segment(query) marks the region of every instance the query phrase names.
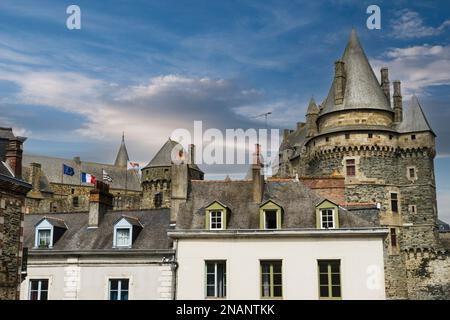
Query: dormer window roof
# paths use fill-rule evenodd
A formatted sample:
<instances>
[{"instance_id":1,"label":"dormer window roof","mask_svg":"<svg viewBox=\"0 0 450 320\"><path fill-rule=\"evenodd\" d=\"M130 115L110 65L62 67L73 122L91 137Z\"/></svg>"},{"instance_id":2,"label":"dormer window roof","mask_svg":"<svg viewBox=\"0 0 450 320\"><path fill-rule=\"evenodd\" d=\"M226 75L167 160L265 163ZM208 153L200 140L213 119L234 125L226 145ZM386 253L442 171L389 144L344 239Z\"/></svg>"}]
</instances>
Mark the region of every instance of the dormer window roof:
<instances>
[{"instance_id":1,"label":"dormer window roof","mask_svg":"<svg viewBox=\"0 0 450 320\"><path fill-rule=\"evenodd\" d=\"M115 248L131 248L133 243L142 229L144 227L137 218L126 216L124 215L114 223L114 227L113 246Z\"/></svg>"},{"instance_id":2,"label":"dormer window roof","mask_svg":"<svg viewBox=\"0 0 450 320\"><path fill-rule=\"evenodd\" d=\"M260 229L268 230L273 229L282 229L282 214L283 210L281 206L271 200L268 200L260 205Z\"/></svg>"},{"instance_id":3,"label":"dormer window roof","mask_svg":"<svg viewBox=\"0 0 450 320\"><path fill-rule=\"evenodd\" d=\"M56 218L50 217L43 217L35 226L35 248L52 248L55 244L68 228L64 221L64 220Z\"/></svg>"},{"instance_id":4,"label":"dormer window roof","mask_svg":"<svg viewBox=\"0 0 450 320\"><path fill-rule=\"evenodd\" d=\"M223 230L227 229L227 222L229 218L230 211L226 205L216 200L209 204L205 209L205 225L206 229L213 230Z\"/></svg>"}]
</instances>

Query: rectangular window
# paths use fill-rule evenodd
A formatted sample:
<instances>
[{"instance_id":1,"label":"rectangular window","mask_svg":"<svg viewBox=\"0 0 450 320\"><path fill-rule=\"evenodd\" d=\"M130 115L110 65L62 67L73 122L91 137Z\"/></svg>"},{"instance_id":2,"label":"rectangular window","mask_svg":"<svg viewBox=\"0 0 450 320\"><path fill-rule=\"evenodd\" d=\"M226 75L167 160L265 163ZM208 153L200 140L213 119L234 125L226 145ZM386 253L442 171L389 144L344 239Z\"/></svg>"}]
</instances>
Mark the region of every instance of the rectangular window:
<instances>
[{"instance_id":1,"label":"rectangular window","mask_svg":"<svg viewBox=\"0 0 450 320\"><path fill-rule=\"evenodd\" d=\"M351 177L355 176L356 170L355 159L347 159L346 162L346 172L347 176Z\"/></svg>"},{"instance_id":2,"label":"rectangular window","mask_svg":"<svg viewBox=\"0 0 450 320\"><path fill-rule=\"evenodd\" d=\"M29 283L30 287L29 292L29 300L48 300L48 279L31 279Z\"/></svg>"},{"instance_id":3,"label":"rectangular window","mask_svg":"<svg viewBox=\"0 0 450 320\"><path fill-rule=\"evenodd\" d=\"M322 209L320 210L321 228L324 229L333 229L335 228L334 219L334 210L332 209Z\"/></svg>"},{"instance_id":4,"label":"rectangular window","mask_svg":"<svg viewBox=\"0 0 450 320\"><path fill-rule=\"evenodd\" d=\"M398 211L398 197L397 193L391 193L391 211L397 213Z\"/></svg>"},{"instance_id":5,"label":"rectangular window","mask_svg":"<svg viewBox=\"0 0 450 320\"><path fill-rule=\"evenodd\" d=\"M154 194L154 207L156 208L160 208L162 205L162 193L159 192Z\"/></svg>"},{"instance_id":6,"label":"rectangular window","mask_svg":"<svg viewBox=\"0 0 450 320\"><path fill-rule=\"evenodd\" d=\"M411 178L415 178L416 176L415 172L415 168L409 168L409 177Z\"/></svg>"},{"instance_id":7,"label":"rectangular window","mask_svg":"<svg viewBox=\"0 0 450 320\"><path fill-rule=\"evenodd\" d=\"M206 297L217 298L222 298L226 297L226 261L205 261L206 271Z\"/></svg>"},{"instance_id":8,"label":"rectangular window","mask_svg":"<svg viewBox=\"0 0 450 320\"><path fill-rule=\"evenodd\" d=\"M350 139L350 134L345 134L345 139Z\"/></svg>"},{"instance_id":9,"label":"rectangular window","mask_svg":"<svg viewBox=\"0 0 450 320\"><path fill-rule=\"evenodd\" d=\"M372 132L371 134L370 132L368 135L368 138L372 138L373 136Z\"/></svg>"},{"instance_id":10,"label":"rectangular window","mask_svg":"<svg viewBox=\"0 0 450 320\"><path fill-rule=\"evenodd\" d=\"M72 199L72 200L73 207L78 207L79 205L79 200L78 196L74 196Z\"/></svg>"},{"instance_id":11,"label":"rectangular window","mask_svg":"<svg viewBox=\"0 0 450 320\"><path fill-rule=\"evenodd\" d=\"M319 276L319 299L326 299L341 298L340 260L318 260Z\"/></svg>"},{"instance_id":12,"label":"rectangular window","mask_svg":"<svg viewBox=\"0 0 450 320\"><path fill-rule=\"evenodd\" d=\"M266 210L264 211L265 219L265 229L277 229L278 224L277 223L277 211L275 210Z\"/></svg>"},{"instance_id":13,"label":"rectangular window","mask_svg":"<svg viewBox=\"0 0 450 320\"><path fill-rule=\"evenodd\" d=\"M416 135L411 135L411 140L416 140Z\"/></svg>"},{"instance_id":14,"label":"rectangular window","mask_svg":"<svg viewBox=\"0 0 450 320\"><path fill-rule=\"evenodd\" d=\"M390 228L391 244L392 247L397 247L397 240L396 229L394 228Z\"/></svg>"},{"instance_id":15,"label":"rectangular window","mask_svg":"<svg viewBox=\"0 0 450 320\"><path fill-rule=\"evenodd\" d=\"M211 211L210 214L210 229L219 229L219 230L223 229L223 222L222 211Z\"/></svg>"},{"instance_id":16,"label":"rectangular window","mask_svg":"<svg viewBox=\"0 0 450 320\"><path fill-rule=\"evenodd\" d=\"M410 205L410 212L414 214L415 214L417 210L416 205Z\"/></svg>"},{"instance_id":17,"label":"rectangular window","mask_svg":"<svg viewBox=\"0 0 450 320\"><path fill-rule=\"evenodd\" d=\"M109 299L112 300L128 300L129 294L129 279L110 279L109 282Z\"/></svg>"},{"instance_id":18,"label":"rectangular window","mask_svg":"<svg viewBox=\"0 0 450 320\"><path fill-rule=\"evenodd\" d=\"M116 230L116 246L129 246L130 244L130 229L128 228L119 228L117 229Z\"/></svg>"},{"instance_id":19,"label":"rectangular window","mask_svg":"<svg viewBox=\"0 0 450 320\"><path fill-rule=\"evenodd\" d=\"M42 230L38 230L38 239L37 243L39 248L49 248L51 244L51 230L49 229L44 229Z\"/></svg>"},{"instance_id":20,"label":"rectangular window","mask_svg":"<svg viewBox=\"0 0 450 320\"><path fill-rule=\"evenodd\" d=\"M282 298L282 260L277 260L275 261L261 261L261 296L264 298Z\"/></svg>"}]
</instances>

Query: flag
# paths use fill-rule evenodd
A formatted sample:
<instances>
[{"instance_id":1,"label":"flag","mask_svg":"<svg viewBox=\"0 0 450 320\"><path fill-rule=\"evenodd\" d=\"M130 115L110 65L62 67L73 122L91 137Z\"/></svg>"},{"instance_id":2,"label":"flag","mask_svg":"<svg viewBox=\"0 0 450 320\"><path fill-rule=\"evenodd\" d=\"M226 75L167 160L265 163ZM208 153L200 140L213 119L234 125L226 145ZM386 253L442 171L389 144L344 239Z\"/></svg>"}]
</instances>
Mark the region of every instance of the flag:
<instances>
[{"instance_id":1,"label":"flag","mask_svg":"<svg viewBox=\"0 0 450 320\"><path fill-rule=\"evenodd\" d=\"M113 180L109 174L103 169L102 168L103 181L105 181L112 182Z\"/></svg>"},{"instance_id":2,"label":"flag","mask_svg":"<svg viewBox=\"0 0 450 320\"><path fill-rule=\"evenodd\" d=\"M129 162L128 164L128 168L126 169L132 169L139 168L139 163L135 162Z\"/></svg>"},{"instance_id":3,"label":"flag","mask_svg":"<svg viewBox=\"0 0 450 320\"><path fill-rule=\"evenodd\" d=\"M83 172L81 174L81 179L83 183L87 183L94 184L95 182L95 177L93 175Z\"/></svg>"},{"instance_id":4,"label":"flag","mask_svg":"<svg viewBox=\"0 0 450 320\"><path fill-rule=\"evenodd\" d=\"M65 164L63 164L63 173L66 175L73 176L75 174L74 170L75 169Z\"/></svg>"}]
</instances>

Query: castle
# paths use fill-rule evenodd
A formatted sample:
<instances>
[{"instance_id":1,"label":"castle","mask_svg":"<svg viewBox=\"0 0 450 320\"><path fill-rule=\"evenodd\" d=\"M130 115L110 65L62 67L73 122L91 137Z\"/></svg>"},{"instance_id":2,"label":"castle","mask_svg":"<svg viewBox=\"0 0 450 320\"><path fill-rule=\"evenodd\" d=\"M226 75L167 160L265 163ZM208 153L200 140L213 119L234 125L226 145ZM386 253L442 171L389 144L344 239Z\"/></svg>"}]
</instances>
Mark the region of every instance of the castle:
<instances>
[{"instance_id":1,"label":"castle","mask_svg":"<svg viewBox=\"0 0 450 320\"><path fill-rule=\"evenodd\" d=\"M265 179L262 173L258 146L256 153L258 161L251 166L249 178L242 180L204 181L204 172L194 163L195 149L192 144L186 152L177 142L169 139L139 174L136 170L127 168L128 154L123 136L115 164L84 162L79 159L62 159L24 155L24 179L33 185L25 201L25 243L30 246L31 276L40 277L34 281L43 281L40 271L47 262L45 255L60 259L64 268L76 274L82 274L84 260L90 262L98 258L99 279L103 280L105 272L129 272L122 268L122 262L140 254L155 266L152 287L162 286L152 297L175 297L198 298L204 296L205 267L214 269L216 279L220 276L231 281L210 284L212 297L226 297L228 288L232 297L258 297L257 285L236 289L249 278L257 282L258 266L232 279L225 272L227 265L237 268L242 258L250 264L262 258L261 268L267 268L272 280L262 286L261 297L283 297L281 290L289 297L311 299L322 298L321 285L317 296L317 270L310 266L320 260L318 268L338 268L344 284L329 283L326 292L330 298L407 299L450 299L450 234L438 220L434 171L435 135L416 96L403 105L400 81L394 81L392 98L388 69L382 68L379 82L372 69L356 34L353 30L342 58L335 62L333 80L327 98L319 105L311 98L306 115L306 122L299 122L295 130L285 129L279 152L279 169L276 177ZM384 287L373 290L365 286L366 269L374 265L382 268ZM108 186L82 183L79 178L80 172L90 172L101 179L104 168L112 179ZM40 248L39 232L45 235L46 228L60 232L49 240L43 237L45 248ZM109 256L111 269L105 271L102 258L94 257L99 252ZM76 175L68 177L62 175L62 164L73 167ZM89 297L102 297L104 284L98 282L98 292ZM273 283L284 269L286 282ZM300 289L297 284L308 280L315 279L308 286ZM23 291L32 290L33 283L23 282ZM66 258L76 250L81 250L77 258ZM69 291L76 297L80 290L72 286ZM279 257L281 248L287 244L285 256ZM339 287L339 295L334 296L333 287ZM175 267L178 256L180 266L178 273ZM123 239L127 240L125 246L117 245ZM126 279L119 279L128 285L134 284ZM183 161L175 165L174 157ZM300 260L297 249L304 253ZM144 265L138 272L148 271ZM63 291L61 285L55 291Z\"/></svg>"}]
</instances>

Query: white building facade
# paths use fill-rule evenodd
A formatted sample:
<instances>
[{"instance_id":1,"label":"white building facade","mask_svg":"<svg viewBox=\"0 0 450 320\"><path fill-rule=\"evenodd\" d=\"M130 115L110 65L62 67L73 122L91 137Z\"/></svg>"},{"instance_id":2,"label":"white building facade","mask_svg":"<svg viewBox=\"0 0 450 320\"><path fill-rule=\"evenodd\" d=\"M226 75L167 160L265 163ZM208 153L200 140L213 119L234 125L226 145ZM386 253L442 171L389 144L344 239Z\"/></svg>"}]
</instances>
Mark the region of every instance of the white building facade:
<instances>
[{"instance_id":1,"label":"white building facade","mask_svg":"<svg viewBox=\"0 0 450 320\"><path fill-rule=\"evenodd\" d=\"M385 299L383 249L383 240L389 231L379 228L364 230L317 230L241 231L201 232L189 232L177 231L169 233L175 240L177 250L176 257L179 266L177 272L176 299L253 299L296 299L305 300L328 299L374 300Z\"/></svg>"}]
</instances>

